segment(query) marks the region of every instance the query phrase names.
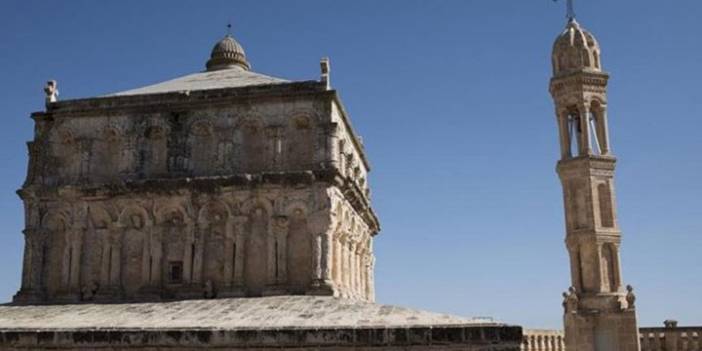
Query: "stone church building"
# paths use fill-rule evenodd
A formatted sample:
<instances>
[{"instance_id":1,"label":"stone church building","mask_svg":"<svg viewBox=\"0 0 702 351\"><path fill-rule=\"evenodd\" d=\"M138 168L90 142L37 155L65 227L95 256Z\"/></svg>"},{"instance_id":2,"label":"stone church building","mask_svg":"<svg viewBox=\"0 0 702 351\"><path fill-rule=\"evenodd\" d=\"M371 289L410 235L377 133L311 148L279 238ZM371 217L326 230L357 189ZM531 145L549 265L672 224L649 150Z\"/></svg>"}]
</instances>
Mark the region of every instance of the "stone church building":
<instances>
[{"instance_id":1,"label":"stone church building","mask_svg":"<svg viewBox=\"0 0 702 351\"><path fill-rule=\"evenodd\" d=\"M366 152L336 91L331 88L329 60L321 60L321 78L311 81L289 81L253 72L241 45L229 35L215 45L203 71L149 86L98 97L58 101L58 85L53 80L46 85L46 110L31 114L35 124L34 139L28 143L29 161L27 179L18 193L24 204L26 238L21 287L10 306L0 306L0 350L184 350L207 349L246 350L281 349L316 350L517 350L522 339L521 327L375 304L373 240L381 228L371 206Z\"/></svg>"}]
</instances>

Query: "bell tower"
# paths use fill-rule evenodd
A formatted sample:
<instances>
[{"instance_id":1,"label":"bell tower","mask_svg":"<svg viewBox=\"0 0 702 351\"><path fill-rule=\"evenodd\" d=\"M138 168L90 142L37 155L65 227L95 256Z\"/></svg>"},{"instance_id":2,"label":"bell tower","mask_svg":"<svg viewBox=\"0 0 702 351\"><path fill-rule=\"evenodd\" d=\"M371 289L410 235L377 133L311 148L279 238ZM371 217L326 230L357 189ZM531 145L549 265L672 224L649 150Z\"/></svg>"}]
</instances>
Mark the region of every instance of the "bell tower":
<instances>
[{"instance_id":1,"label":"bell tower","mask_svg":"<svg viewBox=\"0 0 702 351\"><path fill-rule=\"evenodd\" d=\"M639 343L633 289L623 285L620 263L621 232L617 222L614 186L614 175L616 160L611 150L608 127L607 104L607 86L609 75L603 71L600 58L601 50L594 36L580 26L573 16L569 16L569 20L564 31L556 39L552 53L553 76L550 83L550 92L554 100L560 143L560 158L557 169L563 189L566 224L566 246L570 256L571 288L564 295L564 319L567 351L639 351Z\"/></svg>"}]
</instances>

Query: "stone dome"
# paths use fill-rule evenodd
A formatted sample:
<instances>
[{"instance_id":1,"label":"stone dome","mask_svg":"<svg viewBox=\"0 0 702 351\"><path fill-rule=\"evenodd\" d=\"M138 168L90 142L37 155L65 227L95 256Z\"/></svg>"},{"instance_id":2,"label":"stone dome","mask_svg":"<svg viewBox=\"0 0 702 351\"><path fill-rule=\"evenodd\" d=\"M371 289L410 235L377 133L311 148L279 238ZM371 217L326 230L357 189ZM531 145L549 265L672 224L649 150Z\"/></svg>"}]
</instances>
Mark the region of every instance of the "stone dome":
<instances>
[{"instance_id":1,"label":"stone dome","mask_svg":"<svg viewBox=\"0 0 702 351\"><path fill-rule=\"evenodd\" d=\"M564 75L576 72L602 72L600 57L601 51L596 39L592 34L580 26L576 19L571 19L566 26L565 30L559 35L554 44L552 56L553 72L555 76Z\"/></svg>"},{"instance_id":2,"label":"stone dome","mask_svg":"<svg viewBox=\"0 0 702 351\"><path fill-rule=\"evenodd\" d=\"M207 71L212 71L233 68L240 68L246 70L250 70L250 65L247 60L244 50L240 44L230 35L227 35L215 45L212 50L210 59L207 61L206 65Z\"/></svg>"}]
</instances>

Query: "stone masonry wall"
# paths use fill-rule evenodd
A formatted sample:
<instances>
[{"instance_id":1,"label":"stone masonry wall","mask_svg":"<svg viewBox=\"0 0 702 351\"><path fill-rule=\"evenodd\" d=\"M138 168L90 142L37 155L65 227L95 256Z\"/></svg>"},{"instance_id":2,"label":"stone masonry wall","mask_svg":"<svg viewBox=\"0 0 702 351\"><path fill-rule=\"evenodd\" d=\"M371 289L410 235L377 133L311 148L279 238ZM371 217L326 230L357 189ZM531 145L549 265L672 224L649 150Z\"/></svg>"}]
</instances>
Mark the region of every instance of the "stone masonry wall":
<instances>
[{"instance_id":1,"label":"stone masonry wall","mask_svg":"<svg viewBox=\"0 0 702 351\"><path fill-rule=\"evenodd\" d=\"M324 294L373 301L373 272L372 236L378 232L378 222L370 208L366 159L335 93L292 84L261 94L248 94L240 89L150 96L99 98L49 104L47 112L35 113L35 139L29 143L30 161L27 179L19 193L25 203L26 241L22 287L15 299L16 303L143 300L227 296L256 296L276 294Z\"/></svg>"}]
</instances>

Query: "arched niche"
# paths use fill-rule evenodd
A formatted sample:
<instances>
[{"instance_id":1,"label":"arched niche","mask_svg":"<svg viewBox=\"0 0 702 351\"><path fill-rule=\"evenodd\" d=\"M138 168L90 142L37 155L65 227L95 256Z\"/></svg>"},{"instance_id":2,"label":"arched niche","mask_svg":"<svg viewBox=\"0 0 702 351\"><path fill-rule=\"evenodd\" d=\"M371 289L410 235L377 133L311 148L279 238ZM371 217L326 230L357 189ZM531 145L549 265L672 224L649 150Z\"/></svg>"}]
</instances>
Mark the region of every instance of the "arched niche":
<instances>
[{"instance_id":1,"label":"arched niche","mask_svg":"<svg viewBox=\"0 0 702 351\"><path fill-rule=\"evenodd\" d=\"M47 232L46 239L42 246L40 251L42 266L41 270L42 280L49 296L53 297L67 285L65 275L70 266L66 267L65 256L66 252L70 250L69 236L70 224L70 213L62 211L57 211L46 214L42 220L42 228ZM73 252L69 252L72 261L74 254Z\"/></svg>"},{"instance_id":2,"label":"arched niche","mask_svg":"<svg viewBox=\"0 0 702 351\"><path fill-rule=\"evenodd\" d=\"M610 186L608 182L600 183L597 187L600 217L600 223L602 227L606 228L610 228L614 227L615 223L614 222L613 203Z\"/></svg>"},{"instance_id":3,"label":"arched niche","mask_svg":"<svg viewBox=\"0 0 702 351\"><path fill-rule=\"evenodd\" d=\"M315 149L317 137L316 134L316 125L313 118L309 114L299 113L292 116L289 121L286 132L284 145L285 163L287 169L293 169L300 170L312 168L314 161Z\"/></svg>"},{"instance_id":4,"label":"arched niche","mask_svg":"<svg viewBox=\"0 0 702 351\"><path fill-rule=\"evenodd\" d=\"M104 268L104 278L112 285L121 285L128 297L134 296L139 289L149 284L155 269L153 267L156 263L153 250L153 244L150 239L150 230L152 223L147 211L141 206L133 205L122 210L118 220L119 225L122 230L122 236L115 241L111 241L112 252L106 255L116 261L119 256L119 265L113 265Z\"/></svg>"},{"instance_id":5,"label":"arched niche","mask_svg":"<svg viewBox=\"0 0 702 351\"><path fill-rule=\"evenodd\" d=\"M288 252L287 253L288 281L293 292L300 293L304 293L312 282L313 268L313 235L308 225L308 210L307 205L303 202L295 202L288 205L285 212L289 222L288 226L287 245Z\"/></svg>"},{"instance_id":6,"label":"arched niche","mask_svg":"<svg viewBox=\"0 0 702 351\"><path fill-rule=\"evenodd\" d=\"M124 140L125 136L122 130L115 126L106 126L103 130L99 131L98 136L93 144L92 157L91 163L98 165L100 167L94 167L92 176L99 182L110 182L118 178L123 165L123 156L125 149L125 144Z\"/></svg>"},{"instance_id":7,"label":"arched niche","mask_svg":"<svg viewBox=\"0 0 702 351\"><path fill-rule=\"evenodd\" d=\"M60 267L61 274L60 281L60 288L62 293L78 293L80 288L81 263L83 238L83 228L79 226L74 226L74 218L68 216L69 210L61 210L57 212L56 221L49 220L50 235L53 236L51 251L52 249L52 255L59 255L52 262L51 270L57 270L53 267Z\"/></svg>"},{"instance_id":8,"label":"arched niche","mask_svg":"<svg viewBox=\"0 0 702 351\"><path fill-rule=\"evenodd\" d=\"M191 223L186 211L182 206L175 204L168 204L156 210L156 221L159 233L160 251L161 260L160 264L162 268L161 275L161 282L167 286L177 286L191 282L194 276L193 268L195 264L195 246Z\"/></svg>"},{"instance_id":9,"label":"arched niche","mask_svg":"<svg viewBox=\"0 0 702 351\"><path fill-rule=\"evenodd\" d=\"M245 172L258 172L264 170L267 164L270 160L270 147L267 136L265 132L264 127L259 118L251 117L242 120L241 127L238 131L241 135L242 158L241 162Z\"/></svg>"},{"instance_id":10,"label":"arched niche","mask_svg":"<svg viewBox=\"0 0 702 351\"><path fill-rule=\"evenodd\" d=\"M246 254L244 266L244 279L247 290L247 294L251 296L260 296L268 284L272 283L269 278L269 246L271 242L270 221L272 210L272 206L268 200L256 198L248 200L242 207L242 214L246 215L248 218L245 228L245 250Z\"/></svg>"},{"instance_id":11,"label":"arched niche","mask_svg":"<svg viewBox=\"0 0 702 351\"><path fill-rule=\"evenodd\" d=\"M230 211L227 205L220 201L211 201L202 207L198 216L198 228L199 228L203 245L202 250L202 281L206 282L210 281L216 284L221 284L225 279L225 266L227 262L228 255L235 256L231 226L232 224L230 220L231 216Z\"/></svg>"},{"instance_id":12,"label":"arched niche","mask_svg":"<svg viewBox=\"0 0 702 351\"><path fill-rule=\"evenodd\" d=\"M607 243L602 245L601 250L601 269L602 291L605 292L615 292L618 288L618 280L617 273L618 275L617 263L616 250L612 244Z\"/></svg>"},{"instance_id":13,"label":"arched niche","mask_svg":"<svg viewBox=\"0 0 702 351\"><path fill-rule=\"evenodd\" d=\"M167 124L155 119L154 121L145 127L141 145L139 147L138 156L140 160L137 164L137 170L145 175L152 176L159 176L167 173L168 169L168 137L170 133L170 129ZM139 171L138 167L142 167Z\"/></svg>"},{"instance_id":14,"label":"arched niche","mask_svg":"<svg viewBox=\"0 0 702 351\"><path fill-rule=\"evenodd\" d=\"M194 176L207 175L212 169L215 156L213 152L216 148L217 142L214 133L214 127L211 122L203 119L199 119L190 124L190 131L188 139L188 143L190 151L191 169Z\"/></svg>"},{"instance_id":15,"label":"arched niche","mask_svg":"<svg viewBox=\"0 0 702 351\"><path fill-rule=\"evenodd\" d=\"M119 253L116 248L119 244L119 233L115 232L114 219L103 204L95 203L91 203L88 207L88 224L83 237L84 242L83 247L83 255L81 265L81 287L90 286L111 285L119 282L110 280L108 275L120 265L118 258Z\"/></svg>"}]
</instances>

